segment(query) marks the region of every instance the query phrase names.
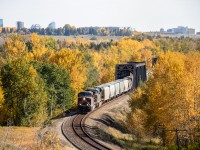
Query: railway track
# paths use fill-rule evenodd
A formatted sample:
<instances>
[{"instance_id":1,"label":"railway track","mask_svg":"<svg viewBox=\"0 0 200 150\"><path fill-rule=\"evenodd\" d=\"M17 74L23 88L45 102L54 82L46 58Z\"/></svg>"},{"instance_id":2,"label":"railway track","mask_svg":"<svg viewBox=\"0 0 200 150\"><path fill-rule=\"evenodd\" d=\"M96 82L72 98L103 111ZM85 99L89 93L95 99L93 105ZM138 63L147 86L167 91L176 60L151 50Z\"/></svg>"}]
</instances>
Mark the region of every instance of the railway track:
<instances>
[{"instance_id":1,"label":"railway track","mask_svg":"<svg viewBox=\"0 0 200 150\"><path fill-rule=\"evenodd\" d=\"M91 138L85 131L85 127L86 127L84 123L85 120L87 115L85 114L76 114L72 116L71 116L70 120L66 121L64 121L61 128L62 128L62 132L65 137L77 148L83 150L97 150L95 149L104 150L109 150L111 149L99 143Z\"/></svg>"},{"instance_id":2,"label":"railway track","mask_svg":"<svg viewBox=\"0 0 200 150\"><path fill-rule=\"evenodd\" d=\"M85 121L90 114L96 111L102 107L98 107L100 108L97 108L91 112L87 114L80 114L76 113L71 115L71 116L68 120L63 122L61 129L63 134L72 144L73 145L77 148L83 150L97 150L95 149L104 150L111 150L111 148L107 147L104 145L103 145L97 141L91 138L91 137L86 131L87 126L85 126ZM114 100L122 97L124 95L120 96L119 97L105 103L104 105L106 105L110 103ZM130 93L129 91L128 93Z\"/></svg>"}]
</instances>

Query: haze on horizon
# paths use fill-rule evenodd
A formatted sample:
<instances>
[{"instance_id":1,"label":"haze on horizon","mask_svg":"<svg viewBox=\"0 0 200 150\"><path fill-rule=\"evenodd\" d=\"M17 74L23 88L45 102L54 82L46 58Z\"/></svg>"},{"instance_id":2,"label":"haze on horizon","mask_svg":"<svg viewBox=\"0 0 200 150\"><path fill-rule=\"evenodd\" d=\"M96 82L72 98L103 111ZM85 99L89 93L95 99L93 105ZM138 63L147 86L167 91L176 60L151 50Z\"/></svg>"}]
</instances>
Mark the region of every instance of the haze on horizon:
<instances>
[{"instance_id":1,"label":"haze on horizon","mask_svg":"<svg viewBox=\"0 0 200 150\"><path fill-rule=\"evenodd\" d=\"M199 7L200 5L200 0L132 0L41 0L0 0L0 18L2 18L5 26L9 26L11 27L16 26L16 21L22 21L25 23L25 27L30 28L32 24L39 24L43 27L46 28L50 22L55 21L56 23L56 27L62 27L66 24L75 25L76 27L95 26L107 26L132 27L139 31L158 31L162 28L166 29L175 27L180 26L187 26L191 28L195 28L198 33L200 30L200 21L199 17L200 11Z\"/></svg>"}]
</instances>

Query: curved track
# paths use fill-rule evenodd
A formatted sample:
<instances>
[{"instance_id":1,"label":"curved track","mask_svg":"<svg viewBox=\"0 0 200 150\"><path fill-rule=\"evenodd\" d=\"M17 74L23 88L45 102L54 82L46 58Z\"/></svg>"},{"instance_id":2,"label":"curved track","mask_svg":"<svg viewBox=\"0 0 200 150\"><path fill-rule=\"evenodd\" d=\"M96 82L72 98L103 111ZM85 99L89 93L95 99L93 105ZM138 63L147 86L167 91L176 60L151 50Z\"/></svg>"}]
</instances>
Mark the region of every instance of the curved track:
<instances>
[{"instance_id":1,"label":"curved track","mask_svg":"<svg viewBox=\"0 0 200 150\"><path fill-rule=\"evenodd\" d=\"M64 121L61 128L62 128L62 132L65 137L77 148L83 150L94 150L98 149L103 150L109 150L111 149L99 143L94 140L86 133L84 128L85 128L84 122L86 115L87 114L76 114L69 119L71 120L65 121Z\"/></svg>"},{"instance_id":2,"label":"curved track","mask_svg":"<svg viewBox=\"0 0 200 150\"><path fill-rule=\"evenodd\" d=\"M107 147L104 145L103 145L97 141L91 138L91 137L86 131L85 121L88 116L92 113L96 111L103 106L97 108L93 111L87 114L77 114L77 113L71 116L70 118L63 122L61 129L63 134L68 140L69 141L77 148L83 150L94 150L98 149L103 150L109 150L112 148ZM104 105L108 104L113 101L113 100L104 104ZM117 97L120 98L121 96ZM117 99L116 97L115 99Z\"/></svg>"},{"instance_id":3,"label":"curved track","mask_svg":"<svg viewBox=\"0 0 200 150\"><path fill-rule=\"evenodd\" d=\"M87 143L93 147L93 148L103 150L108 150L111 149L99 143L91 138L87 133L86 131L85 133L85 129L86 127L84 122L87 115L81 114L80 114L74 119L73 124L73 128L77 135L81 138Z\"/></svg>"}]
</instances>

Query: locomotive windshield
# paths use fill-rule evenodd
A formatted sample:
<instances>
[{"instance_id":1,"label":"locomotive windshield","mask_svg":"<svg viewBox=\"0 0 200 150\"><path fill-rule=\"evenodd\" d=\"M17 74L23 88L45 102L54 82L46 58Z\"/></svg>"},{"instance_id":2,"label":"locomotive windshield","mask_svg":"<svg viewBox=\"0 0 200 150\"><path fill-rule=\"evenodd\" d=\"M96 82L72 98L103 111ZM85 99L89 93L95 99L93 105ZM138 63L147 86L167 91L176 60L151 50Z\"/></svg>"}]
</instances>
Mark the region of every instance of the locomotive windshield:
<instances>
[{"instance_id":1,"label":"locomotive windshield","mask_svg":"<svg viewBox=\"0 0 200 150\"><path fill-rule=\"evenodd\" d=\"M80 92L78 95L78 97L92 97L92 94L88 92Z\"/></svg>"}]
</instances>

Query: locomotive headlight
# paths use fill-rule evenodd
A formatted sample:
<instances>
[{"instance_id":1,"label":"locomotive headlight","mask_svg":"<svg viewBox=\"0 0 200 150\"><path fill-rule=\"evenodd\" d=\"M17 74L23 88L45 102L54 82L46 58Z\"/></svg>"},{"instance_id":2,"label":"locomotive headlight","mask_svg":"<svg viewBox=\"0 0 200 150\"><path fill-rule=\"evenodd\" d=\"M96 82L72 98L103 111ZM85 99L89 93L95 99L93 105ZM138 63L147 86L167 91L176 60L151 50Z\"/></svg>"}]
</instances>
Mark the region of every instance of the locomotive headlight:
<instances>
[{"instance_id":1,"label":"locomotive headlight","mask_svg":"<svg viewBox=\"0 0 200 150\"><path fill-rule=\"evenodd\" d=\"M86 100L84 96L83 99L84 100Z\"/></svg>"},{"instance_id":2,"label":"locomotive headlight","mask_svg":"<svg viewBox=\"0 0 200 150\"><path fill-rule=\"evenodd\" d=\"M81 105L83 104L78 104Z\"/></svg>"}]
</instances>

